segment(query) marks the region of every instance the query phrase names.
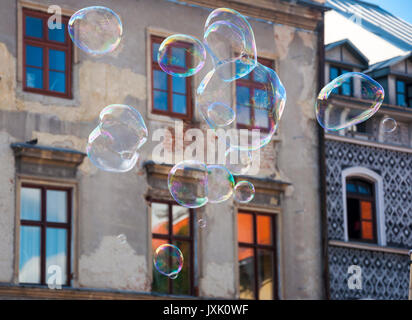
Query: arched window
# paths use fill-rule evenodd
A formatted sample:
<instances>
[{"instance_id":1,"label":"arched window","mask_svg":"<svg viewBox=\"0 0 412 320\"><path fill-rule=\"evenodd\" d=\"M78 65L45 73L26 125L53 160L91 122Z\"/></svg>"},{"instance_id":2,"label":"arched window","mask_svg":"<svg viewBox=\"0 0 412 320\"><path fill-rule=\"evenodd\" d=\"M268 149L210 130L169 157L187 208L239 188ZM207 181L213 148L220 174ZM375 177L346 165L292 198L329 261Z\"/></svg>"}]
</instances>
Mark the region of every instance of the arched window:
<instances>
[{"instance_id":1,"label":"arched window","mask_svg":"<svg viewBox=\"0 0 412 320\"><path fill-rule=\"evenodd\" d=\"M346 198L347 220L348 240L363 241L377 243L376 212L374 184L364 179L356 177L348 177L346 180Z\"/></svg>"}]
</instances>

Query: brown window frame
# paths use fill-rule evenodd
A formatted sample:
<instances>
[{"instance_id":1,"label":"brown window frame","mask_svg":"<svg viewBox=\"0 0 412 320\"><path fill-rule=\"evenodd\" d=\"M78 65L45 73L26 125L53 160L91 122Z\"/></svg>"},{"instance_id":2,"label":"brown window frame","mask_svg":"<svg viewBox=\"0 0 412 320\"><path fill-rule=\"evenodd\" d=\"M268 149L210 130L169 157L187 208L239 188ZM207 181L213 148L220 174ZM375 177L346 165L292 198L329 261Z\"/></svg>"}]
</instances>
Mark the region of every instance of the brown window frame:
<instances>
[{"instance_id":1,"label":"brown window frame","mask_svg":"<svg viewBox=\"0 0 412 320\"><path fill-rule=\"evenodd\" d=\"M346 185L351 181L355 182L355 184L359 182L367 184L371 187L371 195L364 195L357 193L350 192L346 190L346 203L349 199L356 200L359 202L364 201L370 202L372 207L372 219L362 219L362 215L361 208L359 208L359 212L360 234L360 238L352 238L348 235L350 234L349 217L347 218L348 238L350 241L363 242L377 244L378 242L377 236L376 213L375 183L374 183L359 177L355 177L351 176L351 177L346 178ZM373 239L364 239L362 236L362 221L372 222ZM347 205L347 215L349 216L349 209Z\"/></svg>"},{"instance_id":2,"label":"brown window frame","mask_svg":"<svg viewBox=\"0 0 412 320\"><path fill-rule=\"evenodd\" d=\"M39 221L35 220L25 220L20 218L20 226L31 226L40 227L41 236L40 243L40 285L47 285L46 280L46 236L47 228L52 228L67 229L66 251L67 253L66 260L67 258L66 275L66 283L62 286L71 286L72 277L71 262L72 254L71 250L72 244L71 245L72 237L72 211L73 187L62 187L28 183L22 183L21 188L33 188L41 190L41 218ZM47 190L67 191L67 223L57 222L51 222L47 221L46 209L47 199ZM31 284L29 283L20 283L23 284ZM39 282L34 284L39 285Z\"/></svg>"},{"instance_id":3,"label":"brown window frame","mask_svg":"<svg viewBox=\"0 0 412 320\"><path fill-rule=\"evenodd\" d=\"M23 38L23 54L22 58L23 74L23 91L40 94L48 96L53 96L63 98L72 99L72 65L73 47L69 36L67 30L68 23L70 18L68 17L62 16L62 22L65 23L65 41L64 43L51 40L48 40L47 24L48 20L52 15L44 12L23 8ZM43 49L43 68L29 66L34 68L41 69L43 73L43 89L27 87L26 70L26 45L32 45ZM49 71L54 71L49 69L49 49L53 49L66 52L65 79L66 89L65 87L66 92L64 93L49 90ZM26 36L26 16L43 19L43 38L41 39L34 37Z\"/></svg>"},{"instance_id":4,"label":"brown window frame","mask_svg":"<svg viewBox=\"0 0 412 320\"><path fill-rule=\"evenodd\" d=\"M247 79L241 78L236 80L236 91L238 86L246 87L250 89L250 103L252 106L252 99L254 96L254 90L263 88L262 84L258 82L254 81L254 79ZM253 125L254 121L254 109L250 107L250 117L249 119L251 124L249 125L242 124L236 123L237 129L249 129L247 130L258 129L264 132L269 132L269 128L260 127L256 127ZM258 57L257 59L259 63L267 67L272 69L274 66L274 60L270 59L262 58ZM251 77L255 77L253 71L249 73ZM237 103L236 106L237 109Z\"/></svg>"},{"instance_id":5,"label":"brown window frame","mask_svg":"<svg viewBox=\"0 0 412 320\"><path fill-rule=\"evenodd\" d=\"M259 300L259 290L258 265L258 249L268 250L272 251L273 255L273 259L272 263L273 267L272 273L273 277L273 290L272 294L273 300L279 300L278 289L278 281L277 258L277 232L276 225L277 227L276 217L274 214L256 211L246 210L238 210L238 214L248 214L252 215L253 220L253 243L238 242L238 247L253 249L254 255L253 257L254 261L254 292L255 300ZM267 216L271 218L272 244L270 245L258 244L257 235L257 216Z\"/></svg>"},{"instance_id":6,"label":"brown window frame","mask_svg":"<svg viewBox=\"0 0 412 320\"><path fill-rule=\"evenodd\" d=\"M174 201L163 200L147 199L150 201L150 205L153 203L160 203L168 205L168 234L160 234L151 232L152 236L152 241L153 239L166 240L170 244L174 244L174 240L183 241L189 243L190 247L189 272L189 281L190 291L189 295L194 296L198 296L198 290L195 286L194 271L195 264L194 263L195 248L194 233L194 217L195 213L193 209L189 209L189 230L190 228L189 236L181 236L173 234L173 206L180 206ZM173 279L168 278L168 294L173 294ZM184 256L184 262L188 263L187 260Z\"/></svg>"},{"instance_id":7,"label":"brown window frame","mask_svg":"<svg viewBox=\"0 0 412 320\"><path fill-rule=\"evenodd\" d=\"M151 71L151 96L152 100L151 113L181 119L189 122L192 118L192 82L191 77L185 77L186 85L186 112L185 114L173 112L173 91L172 82L173 76L167 73L167 91L165 90L155 89L159 91L167 92L168 106L168 111L159 110L155 109L154 103L154 71L156 70L164 72L160 67L157 61L153 61L153 44L156 43L161 44L165 38L158 36L151 35L150 47ZM186 64L189 65L189 57L190 56L186 55ZM182 47L186 47L184 43L181 43Z\"/></svg>"}]
</instances>

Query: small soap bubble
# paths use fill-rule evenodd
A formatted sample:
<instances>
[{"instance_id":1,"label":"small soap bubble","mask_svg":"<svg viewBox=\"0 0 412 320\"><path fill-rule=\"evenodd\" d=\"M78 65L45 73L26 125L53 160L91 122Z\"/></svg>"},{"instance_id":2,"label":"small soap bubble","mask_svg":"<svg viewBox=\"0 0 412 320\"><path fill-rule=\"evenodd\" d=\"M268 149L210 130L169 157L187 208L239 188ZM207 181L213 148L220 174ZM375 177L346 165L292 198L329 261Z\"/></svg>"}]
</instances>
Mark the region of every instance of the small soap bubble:
<instances>
[{"instance_id":1,"label":"small soap bubble","mask_svg":"<svg viewBox=\"0 0 412 320\"><path fill-rule=\"evenodd\" d=\"M106 54L115 50L120 43L123 32L122 22L119 16L109 8L98 6L93 6L81 9L71 16L68 25L68 32L74 44L86 53L97 56Z\"/></svg>"},{"instance_id":2,"label":"small soap bubble","mask_svg":"<svg viewBox=\"0 0 412 320\"><path fill-rule=\"evenodd\" d=\"M140 147L147 141L148 133L144 120L138 111L132 107L125 105L111 105L104 108L100 114L100 124L90 133L86 150L89 158L95 166L104 171L117 172L125 172L131 170L135 165L139 156L137 152Z\"/></svg>"},{"instance_id":3,"label":"small soap bubble","mask_svg":"<svg viewBox=\"0 0 412 320\"><path fill-rule=\"evenodd\" d=\"M125 234L121 234L117 236L118 241L122 244L125 244L127 242L127 238Z\"/></svg>"},{"instance_id":4,"label":"small soap bubble","mask_svg":"<svg viewBox=\"0 0 412 320\"><path fill-rule=\"evenodd\" d=\"M388 133L394 132L395 131L397 127L397 121L391 118L384 118L382 122L382 128L383 132Z\"/></svg>"},{"instance_id":5,"label":"small soap bubble","mask_svg":"<svg viewBox=\"0 0 412 320\"><path fill-rule=\"evenodd\" d=\"M183 266L184 259L181 250L177 247L171 244L164 244L159 246L156 250L154 254L153 260L154 266L158 272L166 276L176 278Z\"/></svg>"},{"instance_id":6,"label":"small soap bubble","mask_svg":"<svg viewBox=\"0 0 412 320\"><path fill-rule=\"evenodd\" d=\"M384 90L380 84L368 76L358 72L348 72L336 78L325 86L320 92L318 96L315 109L318 122L324 129L334 131L344 129L365 121L378 111L384 99ZM345 96L351 96L354 88L360 88L358 96L369 104L364 108L358 109L353 108L349 109L344 105L336 102L336 95Z\"/></svg>"},{"instance_id":7,"label":"small soap bubble","mask_svg":"<svg viewBox=\"0 0 412 320\"><path fill-rule=\"evenodd\" d=\"M198 220L198 226L201 228L205 228L207 226L206 219L201 218L201 219Z\"/></svg>"},{"instance_id":8,"label":"small soap bubble","mask_svg":"<svg viewBox=\"0 0 412 320\"><path fill-rule=\"evenodd\" d=\"M255 189L253 184L247 181L240 181L236 184L235 188L234 197L237 202L243 203L247 203L253 200L253 199L255 195Z\"/></svg>"},{"instance_id":9,"label":"small soap bubble","mask_svg":"<svg viewBox=\"0 0 412 320\"><path fill-rule=\"evenodd\" d=\"M168 188L173 198L181 205L188 208L197 208L205 205L208 201L207 193L208 175L208 171L207 167L204 163L194 160L185 160L175 165L170 171L168 177Z\"/></svg>"},{"instance_id":10,"label":"small soap bubble","mask_svg":"<svg viewBox=\"0 0 412 320\"><path fill-rule=\"evenodd\" d=\"M191 36L182 34L176 34L166 38L160 45L158 53L158 64L164 72L177 77L187 77L195 74L202 69L206 60L206 51L204 45L197 39Z\"/></svg>"},{"instance_id":11,"label":"small soap bubble","mask_svg":"<svg viewBox=\"0 0 412 320\"><path fill-rule=\"evenodd\" d=\"M208 173L208 201L212 203L219 203L225 201L230 198L233 192L235 181L233 176L228 169L223 166L217 165L207 165Z\"/></svg>"},{"instance_id":12,"label":"small soap bubble","mask_svg":"<svg viewBox=\"0 0 412 320\"><path fill-rule=\"evenodd\" d=\"M234 175L242 175L247 173L250 168L252 164L252 154L248 151L231 148L230 148L226 151L225 156L226 163L225 165L228 170Z\"/></svg>"}]
</instances>

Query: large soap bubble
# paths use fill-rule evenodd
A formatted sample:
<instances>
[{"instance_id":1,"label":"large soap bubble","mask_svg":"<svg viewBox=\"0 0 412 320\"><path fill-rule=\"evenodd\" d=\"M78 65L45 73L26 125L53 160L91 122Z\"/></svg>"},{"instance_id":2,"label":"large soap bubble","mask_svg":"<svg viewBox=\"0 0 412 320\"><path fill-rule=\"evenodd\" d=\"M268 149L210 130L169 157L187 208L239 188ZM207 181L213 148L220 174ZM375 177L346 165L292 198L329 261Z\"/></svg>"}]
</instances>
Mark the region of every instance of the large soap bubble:
<instances>
[{"instance_id":1,"label":"large soap bubble","mask_svg":"<svg viewBox=\"0 0 412 320\"><path fill-rule=\"evenodd\" d=\"M205 205L208 201L207 192L208 194L208 171L207 167L204 163L194 160L185 160L175 165L168 174L168 188L173 198L182 206L190 208L197 208Z\"/></svg>"},{"instance_id":2,"label":"large soap bubble","mask_svg":"<svg viewBox=\"0 0 412 320\"><path fill-rule=\"evenodd\" d=\"M252 28L244 16L234 10L225 8L220 8L211 12L206 21L204 31L204 42L206 47L212 58L215 68L223 81L232 81L246 75L254 69L257 65L257 53L254 35Z\"/></svg>"},{"instance_id":3,"label":"large soap bubble","mask_svg":"<svg viewBox=\"0 0 412 320\"><path fill-rule=\"evenodd\" d=\"M73 14L68 23L68 32L74 44L85 52L92 55L102 55L114 51L118 46L121 40L123 31L122 23L118 15L109 8L99 6L85 7Z\"/></svg>"},{"instance_id":4,"label":"large soap bubble","mask_svg":"<svg viewBox=\"0 0 412 320\"><path fill-rule=\"evenodd\" d=\"M114 172L125 172L131 170L137 162L138 156L137 150L147 141L148 133L144 120L138 111L132 107L125 105L116 104L105 107L100 114L100 124L89 134L88 144L86 149L88 156L94 165L102 170Z\"/></svg>"},{"instance_id":5,"label":"large soap bubble","mask_svg":"<svg viewBox=\"0 0 412 320\"><path fill-rule=\"evenodd\" d=\"M159 246L156 250L154 254L153 259L154 266L158 272L173 279L175 279L179 273L182 269L184 260L183 254L179 248L171 244L164 244Z\"/></svg>"},{"instance_id":6,"label":"large soap bubble","mask_svg":"<svg viewBox=\"0 0 412 320\"><path fill-rule=\"evenodd\" d=\"M161 43L158 53L158 62L163 71L171 75L179 77L187 77L195 74L204 66L206 59L206 51L204 45L198 40L192 36L180 34L176 34L168 37Z\"/></svg>"},{"instance_id":7,"label":"large soap bubble","mask_svg":"<svg viewBox=\"0 0 412 320\"><path fill-rule=\"evenodd\" d=\"M336 78L325 86L320 92L318 96L315 109L318 122L325 129L335 131L350 127L368 119L378 111L384 99L384 89L380 84L368 76L364 74L356 72L348 72ZM357 107L349 107L351 104L341 98L344 96L352 96L359 98L365 101L364 105Z\"/></svg>"},{"instance_id":8,"label":"large soap bubble","mask_svg":"<svg viewBox=\"0 0 412 320\"><path fill-rule=\"evenodd\" d=\"M229 170L223 166L217 165L207 165L208 173L208 198L209 202L214 203L219 203L225 201L231 197L233 193L233 190L235 185L235 181L233 176Z\"/></svg>"},{"instance_id":9,"label":"large soap bubble","mask_svg":"<svg viewBox=\"0 0 412 320\"><path fill-rule=\"evenodd\" d=\"M257 67L248 75L247 79L239 79L236 88L236 99L233 98L233 83L222 81L215 70L210 71L204 78L198 86L196 100L196 105L202 116L211 128L216 129L224 129L230 137L230 143L228 143L232 148L244 150L256 150L264 146L269 142L276 131L286 102L286 91L275 71L259 63ZM219 118L219 113L214 113L212 118L210 112L210 107L219 104L231 109L235 115L234 121L225 121L227 115L222 111L222 119ZM253 86L247 85L253 82Z\"/></svg>"}]
</instances>

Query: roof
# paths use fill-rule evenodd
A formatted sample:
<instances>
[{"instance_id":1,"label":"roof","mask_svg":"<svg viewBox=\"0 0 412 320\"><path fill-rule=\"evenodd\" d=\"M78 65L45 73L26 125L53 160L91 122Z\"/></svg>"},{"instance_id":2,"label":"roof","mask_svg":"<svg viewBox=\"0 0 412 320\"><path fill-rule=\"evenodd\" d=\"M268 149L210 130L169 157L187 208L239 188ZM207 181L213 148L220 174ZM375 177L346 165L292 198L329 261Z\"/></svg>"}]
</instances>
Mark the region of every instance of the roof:
<instances>
[{"instance_id":1,"label":"roof","mask_svg":"<svg viewBox=\"0 0 412 320\"><path fill-rule=\"evenodd\" d=\"M407 51L412 50L412 24L411 24L381 8L378 6L364 1L356 0L327 0L327 5L347 18L350 19L354 17L361 20L362 27L391 43L401 49Z\"/></svg>"},{"instance_id":2,"label":"roof","mask_svg":"<svg viewBox=\"0 0 412 320\"><path fill-rule=\"evenodd\" d=\"M366 70L363 72L367 73L381 69L392 66L404 60L412 57L412 51L404 55L397 56L380 62L378 62L372 65Z\"/></svg>"},{"instance_id":3,"label":"roof","mask_svg":"<svg viewBox=\"0 0 412 320\"><path fill-rule=\"evenodd\" d=\"M344 40L337 41L326 45L325 48L326 51L330 50L336 47L343 46L344 46L365 65L369 65L369 59L348 39L342 39Z\"/></svg>"}]
</instances>

